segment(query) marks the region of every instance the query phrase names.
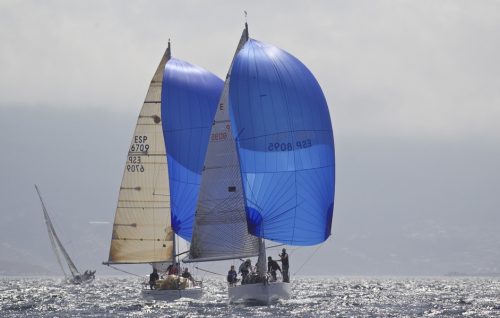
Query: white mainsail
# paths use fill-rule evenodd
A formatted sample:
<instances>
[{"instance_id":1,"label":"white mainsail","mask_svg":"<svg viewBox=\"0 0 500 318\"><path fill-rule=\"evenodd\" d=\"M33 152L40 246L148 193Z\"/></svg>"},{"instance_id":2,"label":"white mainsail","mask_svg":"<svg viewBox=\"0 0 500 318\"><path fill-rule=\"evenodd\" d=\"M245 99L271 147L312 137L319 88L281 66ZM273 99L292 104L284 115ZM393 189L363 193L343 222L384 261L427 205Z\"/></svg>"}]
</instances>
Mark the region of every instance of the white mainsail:
<instances>
[{"instance_id":1,"label":"white mainsail","mask_svg":"<svg viewBox=\"0 0 500 318\"><path fill-rule=\"evenodd\" d=\"M210 138L206 155L193 231L193 235L188 258L183 262L197 262L241 258L259 255L259 244L257 238L248 234L242 185L238 156L236 149L235 138L232 134L228 104L229 74L226 79L222 95L217 110L211 131ZM248 31L246 27L239 41L235 56L243 46L248 39ZM232 71L230 67L228 74Z\"/></svg>"},{"instance_id":2,"label":"white mainsail","mask_svg":"<svg viewBox=\"0 0 500 318\"><path fill-rule=\"evenodd\" d=\"M150 84L146 97L139 115L128 153L121 185L115 216L108 264L172 262L174 253L174 234L171 227L170 204L170 194L168 180L167 159L161 121L161 95L164 66L170 58L170 43L158 67Z\"/></svg>"},{"instance_id":3,"label":"white mainsail","mask_svg":"<svg viewBox=\"0 0 500 318\"><path fill-rule=\"evenodd\" d=\"M67 277L67 275L63 265L61 261L60 253L62 254L66 262L71 273L73 278L77 278L80 274L77 269L73 262L69 256L56 233L49 215L41 196L41 194L36 184L35 188L39 197L42 207L45 222L47 227L49 239L51 243L52 248L56 256L59 265L65 276Z\"/></svg>"}]
</instances>

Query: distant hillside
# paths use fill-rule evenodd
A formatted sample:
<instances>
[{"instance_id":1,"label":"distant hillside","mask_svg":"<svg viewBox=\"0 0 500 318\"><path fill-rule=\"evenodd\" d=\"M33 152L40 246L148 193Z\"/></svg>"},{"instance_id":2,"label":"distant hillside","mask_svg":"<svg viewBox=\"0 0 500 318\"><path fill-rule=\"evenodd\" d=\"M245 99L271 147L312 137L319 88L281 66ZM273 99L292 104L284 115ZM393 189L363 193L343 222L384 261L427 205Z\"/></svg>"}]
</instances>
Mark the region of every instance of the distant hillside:
<instances>
[{"instance_id":1,"label":"distant hillside","mask_svg":"<svg viewBox=\"0 0 500 318\"><path fill-rule=\"evenodd\" d=\"M27 275L31 276L46 275L53 275L56 273L48 269L43 266L37 265L16 261L0 260L0 276L22 276Z\"/></svg>"}]
</instances>

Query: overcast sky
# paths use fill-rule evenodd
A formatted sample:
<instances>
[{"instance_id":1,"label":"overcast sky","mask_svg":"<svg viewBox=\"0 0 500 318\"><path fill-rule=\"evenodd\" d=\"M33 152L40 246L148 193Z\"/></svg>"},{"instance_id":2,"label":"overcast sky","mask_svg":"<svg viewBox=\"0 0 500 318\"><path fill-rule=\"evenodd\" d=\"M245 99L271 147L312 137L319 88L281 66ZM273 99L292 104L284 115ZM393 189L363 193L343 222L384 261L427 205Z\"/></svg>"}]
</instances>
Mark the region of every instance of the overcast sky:
<instances>
[{"instance_id":1,"label":"overcast sky","mask_svg":"<svg viewBox=\"0 0 500 318\"><path fill-rule=\"evenodd\" d=\"M170 37L174 57L202 66L224 79L245 22L243 12L247 11L251 37L278 46L299 58L316 76L325 93L333 119L337 161L337 188L332 239L319 248L295 250L296 270L312 255L299 274L443 274L448 271L481 272L500 272L500 212L499 207L500 163L500 1L265 1L16 1L2 0L0 4L0 179L0 262L13 258L21 263L31 259L47 268L55 267L32 184L38 183L67 243L81 265L100 269L99 262L107 258L111 229L109 225L88 224L89 221L112 221L125 157L137 116L151 78Z\"/></svg>"}]
</instances>

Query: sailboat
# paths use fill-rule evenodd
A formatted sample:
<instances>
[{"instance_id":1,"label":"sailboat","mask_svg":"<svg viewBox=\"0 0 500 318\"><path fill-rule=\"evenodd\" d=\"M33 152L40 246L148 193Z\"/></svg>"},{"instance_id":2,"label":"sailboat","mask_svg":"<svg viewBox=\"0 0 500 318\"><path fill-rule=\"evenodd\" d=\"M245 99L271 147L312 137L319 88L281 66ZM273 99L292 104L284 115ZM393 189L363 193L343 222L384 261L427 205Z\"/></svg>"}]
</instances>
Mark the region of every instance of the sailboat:
<instances>
[{"instance_id":1,"label":"sailboat","mask_svg":"<svg viewBox=\"0 0 500 318\"><path fill-rule=\"evenodd\" d=\"M198 194L202 166L207 146L209 130L223 84L222 80L211 73L197 66L171 57L170 40L168 46L154 75L138 118L136 126L128 152L115 215L109 257L105 265L124 264L150 264L158 272L165 272L168 266L174 266L178 271L178 240L183 239L189 242L191 238L195 204ZM150 286L146 282L142 291L143 296L156 299L171 300L182 297L197 298L202 297L202 287L180 276L165 274L164 278L158 280Z\"/></svg>"},{"instance_id":2,"label":"sailboat","mask_svg":"<svg viewBox=\"0 0 500 318\"><path fill-rule=\"evenodd\" d=\"M265 240L291 245L308 246L322 243L330 236L334 201L335 162L332 126L326 100L317 81L312 74L299 60L279 48L249 38L247 23L245 27L229 70L213 126L203 173L189 257L185 261L208 261L258 256L254 278L242 285L228 286L228 297L231 302L242 301L268 304L274 300L290 298L290 282L286 281L272 281L267 273Z\"/></svg>"},{"instance_id":3,"label":"sailboat","mask_svg":"<svg viewBox=\"0 0 500 318\"><path fill-rule=\"evenodd\" d=\"M95 277L95 271L86 270L84 274L80 274L77 268L64 247L57 234L55 230L47 210L44 203L40 192L36 184L35 188L41 203L44 218L47 228L48 234L52 249L56 257L58 263L64 275L68 281L74 284L79 284L93 281ZM65 267L61 259L61 254L64 259L71 275L70 277L66 272Z\"/></svg>"}]
</instances>

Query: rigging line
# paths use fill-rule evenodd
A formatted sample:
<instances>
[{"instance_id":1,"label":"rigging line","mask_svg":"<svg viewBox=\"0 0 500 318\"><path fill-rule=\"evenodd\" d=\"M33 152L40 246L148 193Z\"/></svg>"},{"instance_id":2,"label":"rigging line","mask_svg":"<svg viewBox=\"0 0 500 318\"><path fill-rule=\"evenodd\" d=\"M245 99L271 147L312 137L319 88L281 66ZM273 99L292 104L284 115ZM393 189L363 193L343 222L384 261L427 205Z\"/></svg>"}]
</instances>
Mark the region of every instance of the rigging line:
<instances>
[{"instance_id":1,"label":"rigging line","mask_svg":"<svg viewBox=\"0 0 500 318\"><path fill-rule=\"evenodd\" d=\"M225 276L225 275L218 273L203 269L195 266L195 269L205 272L221 276Z\"/></svg>"},{"instance_id":2,"label":"rigging line","mask_svg":"<svg viewBox=\"0 0 500 318\"><path fill-rule=\"evenodd\" d=\"M323 244L319 244L315 250L313 252L304 262L297 271L294 272L293 276L294 276L301 271L301 270L304 266L306 264L310 261L316 252L321 248Z\"/></svg>"},{"instance_id":3,"label":"rigging line","mask_svg":"<svg viewBox=\"0 0 500 318\"><path fill-rule=\"evenodd\" d=\"M175 255L175 257L177 257L190 252L189 250L182 252Z\"/></svg>"},{"instance_id":4,"label":"rigging line","mask_svg":"<svg viewBox=\"0 0 500 318\"><path fill-rule=\"evenodd\" d=\"M111 268L118 271L128 274L138 277L141 277L142 279L143 276L133 273L129 272L114 266L109 264L104 264Z\"/></svg>"},{"instance_id":5,"label":"rigging line","mask_svg":"<svg viewBox=\"0 0 500 318\"><path fill-rule=\"evenodd\" d=\"M278 244L276 245L275 245L267 247L265 248L268 249L274 248L277 247L284 246L287 244Z\"/></svg>"}]
</instances>

